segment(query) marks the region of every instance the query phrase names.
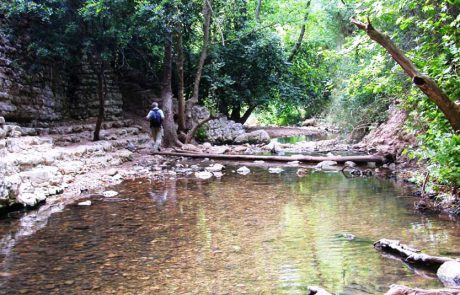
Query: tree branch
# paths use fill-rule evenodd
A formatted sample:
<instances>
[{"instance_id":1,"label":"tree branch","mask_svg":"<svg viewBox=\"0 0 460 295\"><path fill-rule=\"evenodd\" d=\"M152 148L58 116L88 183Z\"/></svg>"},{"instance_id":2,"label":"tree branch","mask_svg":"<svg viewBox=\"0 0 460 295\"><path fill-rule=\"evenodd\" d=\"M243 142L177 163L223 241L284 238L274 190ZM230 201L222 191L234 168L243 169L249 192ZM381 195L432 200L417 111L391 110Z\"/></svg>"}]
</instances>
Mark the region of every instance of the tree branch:
<instances>
[{"instance_id":1,"label":"tree branch","mask_svg":"<svg viewBox=\"0 0 460 295\"><path fill-rule=\"evenodd\" d=\"M449 98L430 77L419 72L419 71L411 61L405 55L392 41L388 36L375 29L367 17L367 23L364 23L352 18L351 22L366 33L369 37L383 47L401 67L412 80L413 83L433 101L444 114L455 132L460 132L460 105L449 99Z\"/></svg>"},{"instance_id":2,"label":"tree branch","mask_svg":"<svg viewBox=\"0 0 460 295\"><path fill-rule=\"evenodd\" d=\"M262 4L262 0L258 0L258 1L255 14L256 22L260 22L260 13Z\"/></svg>"},{"instance_id":3,"label":"tree branch","mask_svg":"<svg viewBox=\"0 0 460 295\"><path fill-rule=\"evenodd\" d=\"M190 143L195 136L196 133L199 128L204 124L210 121L211 120L218 118L214 116L209 116L209 117L199 122L187 133L185 141L186 144Z\"/></svg>"},{"instance_id":4,"label":"tree branch","mask_svg":"<svg viewBox=\"0 0 460 295\"><path fill-rule=\"evenodd\" d=\"M304 37L306 27L306 23L308 18L309 13L309 9L311 2L311 0L309 0L306 4L306 10L301 28L301 30L297 41L293 49L292 50L290 55L288 59L289 62L293 62L292 61L300 48Z\"/></svg>"},{"instance_id":5,"label":"tree branch","mask_svg":"<svg viewBox=\"0 0 460 295\"><path fill-rule=\"evenodd\" d=\"M207 50L209 46L210 27L212 11L211 2L210 0L203 0L203 14L204 18L203 25L203 45L198 64L193 87L193 91L192 96L190 99L192 103L198 103L199 89L200 82L201 80L202 72L207 55Z\"/></svg>"}]
</instances>

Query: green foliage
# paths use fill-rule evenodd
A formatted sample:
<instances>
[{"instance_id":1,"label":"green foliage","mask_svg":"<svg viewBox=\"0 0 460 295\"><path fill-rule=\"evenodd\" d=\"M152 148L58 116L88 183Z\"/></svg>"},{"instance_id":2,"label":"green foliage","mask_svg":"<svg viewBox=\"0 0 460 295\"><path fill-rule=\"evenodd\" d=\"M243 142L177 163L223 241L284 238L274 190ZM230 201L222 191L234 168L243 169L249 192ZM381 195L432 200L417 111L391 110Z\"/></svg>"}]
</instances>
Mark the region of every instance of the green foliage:
<instances>
[{"instance_id":1,"label":"green foliage","mask_svg":"<svg viewBox=\"0 0 460 295\"><path fill-rule=\"evenodd\" d=\"M408 110L410 117L407 126L410 132L418 132L419 148L406 151L410 156L428 160L431 178L435 183L444 184L459 185L460 162L459 147L459 136L454 134L443 114L425 95L411 85L410 80L380 47L364 36L364 41L359 34L354 37L349 37L346 46L356 52L356 61L345 59L342 63L341 73L353 73L335 89L331 117L337 121L352 127L360 124L364 118L366 122L376 122L382 119L379 114L383 113L387 104L394 100L403 102L403 107ZM432 77L449 96L454 99L460 97L460 81L459 77L460 61L459 51L460 29L459 6L450 0L436 1L418 1L414 0L398 1L367 0L351 2L350 5L357 14L372 15L373 26L388 33L398 46L402 48L420 70ZM344 110L341 116L336 116L340 109Z\"/></svg>"},{"instance_id":2,"label":"green foliage","mask_svg":"<svg viewBox=\"0 0 460 295\"><path fill-rule=\"evenodd\" d=\"M203 91L209 92L209 98L215 101L219 111L230 116L230 112L235 109L240 110L244 107L257 106L261 107L267 104L276 92L280 91L280 82L282 74L287 69L282 48L279 39L272 33L260 31L249 34L242 33L241 37L223 47L214 47L210 53L209 62L204 72Z\"/></svg>"},{"instance_id":3,"label":"green foliage","mask_svg":"<svg viewBox=\"0 0 460 295\"><path fill-rule=\"evenodd\" d=\"M196 131L195 139L199 142L205 142L207 138L207 135L206 128L202 126L203 127L198 128L197 133Z\"/></svg>"}]
</instances>

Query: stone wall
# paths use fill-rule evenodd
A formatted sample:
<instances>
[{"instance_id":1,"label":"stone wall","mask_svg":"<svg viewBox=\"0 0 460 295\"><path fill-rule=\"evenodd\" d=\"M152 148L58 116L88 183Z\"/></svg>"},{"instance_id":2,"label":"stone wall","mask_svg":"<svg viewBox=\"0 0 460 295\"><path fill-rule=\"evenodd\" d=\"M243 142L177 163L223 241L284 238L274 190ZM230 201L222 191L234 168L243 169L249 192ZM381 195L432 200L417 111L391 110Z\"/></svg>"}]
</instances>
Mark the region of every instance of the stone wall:
<instances>
[{"instance_id":1,"label":"stone wall","mask_svg":"<svg viewBox=\"0 0 460 295\"><path fill-rule=\"evenodd\" d=\"M71 69L60 69L53 65L42 65L38 68L30 66L24 57L31 58L25 51L25 47L18 44L13 45L8 36L1 28L5 24L0 22L0 115L9 121L33 125L40 122L60 121L70 119L84 119L96 116L98 112L97 81L96 76L87 63L83 62ZM123 101L113 70L106 71L108 91L105 105L106 113L105 117L109 120L115 120L121 118Z\"/></svg>"},{"instance_id":2,"label":"stone wall","mask_svg":"<svg viewBox=\"0 0 460 295\"><path fill-rule=\"evenodd\" d=\"M99 99L97 95L97 90L98 84L96 75L89 65L88 63L82 63L77 69L72 81L71 89L68 93L70 104L70 117L76 119L85 119L89 117L96 117L98 113L99 103ZM117 80L112 70L106 70L105 74L107 86L107 92L105 102L105 120L116 120L122 118L123 98L119 88Z\"/></svg>"},{"instance_id":3,"label":"stone wall","mask_svg":"<svg viewBox=\"0 0 460 295\"><path fill-rule=\"evenodd\" d=\"M52 72L44 71L32 75L27 73L18 62L16 57L22 54L17 47L13 47L5 34L0 31L0 116L5 117L7 121L28 122L35 120L49 121L58 120L63 117L63 107L65 103L65 83L62 83L62 79L53 79Z\"/></svg>"}]
</instances>

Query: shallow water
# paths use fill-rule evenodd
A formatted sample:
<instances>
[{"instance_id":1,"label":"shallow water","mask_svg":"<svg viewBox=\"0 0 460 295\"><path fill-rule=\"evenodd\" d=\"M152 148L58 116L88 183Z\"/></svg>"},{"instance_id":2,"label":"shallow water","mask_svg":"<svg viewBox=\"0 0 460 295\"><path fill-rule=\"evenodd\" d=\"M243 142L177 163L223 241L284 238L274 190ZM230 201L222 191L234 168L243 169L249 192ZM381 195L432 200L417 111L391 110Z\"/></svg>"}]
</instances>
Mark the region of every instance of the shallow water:
<instances>
[{"instance_id":1,"label":"shallow water","mask_svg":"<svg viewBox=\"0 0 460 295\"><path fill-rule=\"evenodd\" d=\"M287 170L281 174L268 174L265 170L252 168L252 174L241 176L228 170L221 180L182 179L151 183L147 180L127 182L115 188L121 194L115 198L92 197L92 206L79 206L55 207L31 213L18 219L10 218L0 220L0 294L273 294L304 294L308 285L319 285L337 294L381 294L393 283L422 287L439 287L441 283L424 273L417 274L400 261L384 257L372 248L372 242L382 237L399 239L432 254L454 253L460 249L460 223L433 216L424 216L412 210L414 199L410 198L406 189L395 187L391 182L372 178L348 179L337 173L312 173L299 179L295 173L296 169ZM351 233L357 237L353 240L345 239L343 233Z\"/></svg>"},{"instance_id":2,"label":"shallow water","mask_svg":"<svg viewBox=\"0 0 460 295\"><path fill-rule=\"evenodd\" d=\"M289 136L272 138L271 142L274 142L284 144L295 144L301 142L315 141L322 140L326 140L335 138L338 135L327 133L329 134L321 134L303 135Z\"/></svg>"}]
</instances>

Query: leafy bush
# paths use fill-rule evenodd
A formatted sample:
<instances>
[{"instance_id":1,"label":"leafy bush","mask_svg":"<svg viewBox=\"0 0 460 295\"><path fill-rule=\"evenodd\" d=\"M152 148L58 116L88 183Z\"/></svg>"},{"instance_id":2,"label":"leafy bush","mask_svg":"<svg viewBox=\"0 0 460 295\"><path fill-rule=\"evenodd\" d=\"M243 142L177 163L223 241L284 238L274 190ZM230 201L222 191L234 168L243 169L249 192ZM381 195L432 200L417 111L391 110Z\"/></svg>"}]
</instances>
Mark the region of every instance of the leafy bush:
<instances>
[{"instance_id":1,"label":"leafy bush","mask_svg":"<svg viewBox=\"0 0 460 295\"><path fill-rule=\"evenodd\" d=\"M202 126L200 127L199 127L196 133L195 137L198 142L205 142L207 138L206 128Z\"/></svg>"}]
</instances>

